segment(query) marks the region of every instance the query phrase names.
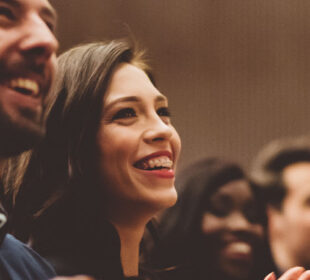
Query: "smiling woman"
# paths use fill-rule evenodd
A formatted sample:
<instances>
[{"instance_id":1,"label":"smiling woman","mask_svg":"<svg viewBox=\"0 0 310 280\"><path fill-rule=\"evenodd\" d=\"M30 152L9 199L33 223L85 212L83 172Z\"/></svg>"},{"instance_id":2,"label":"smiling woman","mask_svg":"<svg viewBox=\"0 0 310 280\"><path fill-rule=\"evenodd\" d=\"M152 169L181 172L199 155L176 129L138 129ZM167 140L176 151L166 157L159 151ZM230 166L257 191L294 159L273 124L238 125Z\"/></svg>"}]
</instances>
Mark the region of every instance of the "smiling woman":
<instances>
[{"instance_id":1,"label":"smiling woman","mask_svg":"<svg viewBox=\"0 0 310 280\"><path fill-rule=\"evenodd\" d=\"M262 279L267 272L272 270L272 264L269 254L264 234L265 219L263 209L256 189L250 185L243 171L237 164L216 158L207 158L191 165L181 172L176 183L179 193L179 199L176 205L167 211L163 216L159 227L160 233L160 241L154 249L151 255L151 263L163 271L163 279L176 280L196 279L225 280L254 280Z\"/></svg>"},{"instance_id":2,"label":"smiling woman","mask_svg":"<svg viewBox=\"0 0 310 280\"><path fill-rule=\"evenodd\" d=\"M180 150L180 138L171 123L167 98L155 87L150 78L149 70L142 57L142 53L137 51L125 41L114 41L106 43L95 43L78 46L61 55L59 59L59 70L54 88L47 105L47 136L38 149L27 159L25 154L15 165L19 175L10 179L14 187L18 187L23 176L23 180L18 193L14 193L15 207L13 215L13 232L20 238L31 243L35 249L53 263L57 271L63 275L86 274L105 279L121 279L125 276L139 276L139 256L140 244L146 225L157 212L174 204L177 196L174 186L174 174Z\"/></svg>"},{"instance_id":3,"label":"smiling woman","mask_svg":"<svg viewBox=\"0 0 310 280\"><path fill-rule=\"evenodd\" d=\"M99 169L105 171L101 173L102 179L110 190L107 190L105 207L115 215L120 203L115 203L115 198L123 203L135 201L135 209L139 204L151 206L158 210L173 205L176 200L176 192L174 186L174 163L178 155L180 146L178 137L171 125L167 99L156 89L144 71L131 64L126 63L118 66L112 77L104 99L103 115L97 136L97 142L99 149L98 157ZM132 216L137 220L137 212ZM127 214L124 218L128 219Z\"/></svg>"}]
</instances>

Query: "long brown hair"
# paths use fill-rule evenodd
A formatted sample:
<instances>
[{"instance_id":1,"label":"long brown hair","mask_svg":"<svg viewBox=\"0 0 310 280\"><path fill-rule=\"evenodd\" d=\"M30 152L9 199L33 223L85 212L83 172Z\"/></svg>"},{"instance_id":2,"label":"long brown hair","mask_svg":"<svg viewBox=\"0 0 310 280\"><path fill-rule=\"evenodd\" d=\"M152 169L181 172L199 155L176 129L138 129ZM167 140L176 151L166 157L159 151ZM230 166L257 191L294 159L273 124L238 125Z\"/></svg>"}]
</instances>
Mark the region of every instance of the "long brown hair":
<instances>
[{"instance_id":1,"label":"long brown hair","mask_svg":"<svg viewBox=\"0 0 310 280\"><path fill-rule=\"evenodd\" d=\"M101 194L96 184L95 164L94 160L96 152L95 137L99 126L103 105L103 98L109 83L110 78L117 65L125 62L133 64L142 69L150 76L148 67L143 57L143 51L138 51L137 47L124 40L116 40L108 42L98 42L80 45L69 50L58 58L58 72L50 97L47 101L46 120L47 127L46 136L40 146L30 153L26 153L8 163L6 170L5 181L7 191L13 198L14 209L12 217L12 231L20 239L27 241L30 235L36 240L36 232L41 235L40 222L44 220L45 212L51 213L55 212L54 216L57 221L62 210L61 204L67 208L82 207L87 216L85 220L90 221L90 216L94 216L98 206L101 202L99 198ZM46 214L50 219L52 214Z\"/></svg>"}]
</instances>

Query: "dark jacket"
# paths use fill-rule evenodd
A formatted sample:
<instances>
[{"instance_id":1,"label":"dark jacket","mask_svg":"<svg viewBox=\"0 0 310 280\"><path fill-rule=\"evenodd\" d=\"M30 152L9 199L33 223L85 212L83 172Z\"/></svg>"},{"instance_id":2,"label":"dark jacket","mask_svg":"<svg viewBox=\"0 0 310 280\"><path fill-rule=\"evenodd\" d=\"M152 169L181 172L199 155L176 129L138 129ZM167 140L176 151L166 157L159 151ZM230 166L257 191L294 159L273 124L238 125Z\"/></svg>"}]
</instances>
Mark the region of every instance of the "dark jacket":
<instances>
[{"instance_id":1,"label":"dark jacket","mask_svg":"<svg viewBox=\"0 0 310 280\"><path fill-rule=\"evenodd\" d=\"M0 280L33 280L37 279L44 280L50 279L56 276L55 272L51 265L34 251L26 245L16 239L11 235L7 234L8 226L8 216L2 204L0 202ZM1 190L2 188L1 184L0 186Z\"/></svg>"}]
</instances>

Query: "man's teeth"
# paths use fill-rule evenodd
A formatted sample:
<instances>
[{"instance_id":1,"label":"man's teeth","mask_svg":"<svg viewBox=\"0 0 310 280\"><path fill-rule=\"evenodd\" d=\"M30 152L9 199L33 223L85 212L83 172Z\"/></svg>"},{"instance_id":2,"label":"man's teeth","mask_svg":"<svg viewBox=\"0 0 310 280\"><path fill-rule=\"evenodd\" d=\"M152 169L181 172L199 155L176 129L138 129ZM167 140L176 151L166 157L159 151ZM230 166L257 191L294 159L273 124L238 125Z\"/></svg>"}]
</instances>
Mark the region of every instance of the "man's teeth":
<instances>
[{"instance_id":1,"label":"man's teeth","mask_svg":"<svg viewBox=\"0 0 310 280\"><path fill-rule=\"evenodd\" d=\"M161 156L161 157L149 159L150 160L143 161L143 169L163 168L168 168L168 169L172 168L173 164L173 162L168 158L170 157L165 156Z\"/></svg>"},{"instance_id":2,"label":"man's teeth","mask_svg":"<svg viewBox=\"0 0 310 280\"><path fill-rule=\"evenodd\" d=\"M29 79L22 78L18 78L10 81L10 87L13 88L13 89L21 92L27 94L37 95L39 92L39 86L37 82L33 80Z\"/></svg>"}]
</instances>

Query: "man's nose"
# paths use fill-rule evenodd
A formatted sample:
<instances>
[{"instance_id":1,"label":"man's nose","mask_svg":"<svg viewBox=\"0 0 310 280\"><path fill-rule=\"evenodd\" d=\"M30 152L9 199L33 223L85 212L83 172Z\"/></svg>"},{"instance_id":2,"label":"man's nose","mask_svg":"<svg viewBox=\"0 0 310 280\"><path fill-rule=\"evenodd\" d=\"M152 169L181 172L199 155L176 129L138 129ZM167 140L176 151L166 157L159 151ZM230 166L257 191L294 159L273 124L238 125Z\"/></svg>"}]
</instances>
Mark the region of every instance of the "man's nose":
<instances>
[{"instance_id":1,"label":"man's nose","mask_svg":"<svg viewBox=\"0 0 310 280\"><path fill-rule=\"evenodd\" d=\"M50 58L54 54L55 54L58 48L58 42L54 34L47 25L42 18L38 15L35 14L28 17L23 29L24 33L23 38L20 43L20 48L23 54L33 59L35 63L39 64L44 62Z\"/></svg>"}]
</instances>

